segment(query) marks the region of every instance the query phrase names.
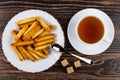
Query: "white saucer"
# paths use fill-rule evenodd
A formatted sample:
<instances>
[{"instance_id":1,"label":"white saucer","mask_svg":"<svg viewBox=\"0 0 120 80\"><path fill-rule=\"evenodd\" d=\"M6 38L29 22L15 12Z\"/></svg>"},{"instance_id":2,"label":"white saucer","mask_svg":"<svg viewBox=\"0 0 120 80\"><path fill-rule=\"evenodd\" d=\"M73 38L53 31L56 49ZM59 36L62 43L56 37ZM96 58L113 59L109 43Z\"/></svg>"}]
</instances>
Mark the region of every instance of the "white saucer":
<instances>
[{"instance_id":1,"label":"white saucer","mask_svg":"<svg viewBox=\"0 0 120 80\"><path fill-rule=\"evenodd\" d=\"M103 52L107 49L108 49L112 42L114 38L114 26L111 19L110 18L107 14L100 10L91 8L87 8L89 9L85 9L78 12L72 17L68 25L68 31L67 29L68 38L71 44L77 51L86 55L95 55ZM94 44L87 44L80 40L77 33L77 26L80 21L81 20L85 17L87 16L95 16L99 18L102 22L105 27L105 33L103 37L103 39L98 42ZM104 40L105 38L106 40L106 41Z\"/></svg>"},{"instance_id":2,"label":"white saucer","mask_svg":"<svg viewBox=\"0 0 120 80\"><path fill-rule=\"evenodd\" d=\"M59 58L60 58L61 54L62 53L56 52L55 53L52 49L50 55L45 59L40 60L33 62L29 60L19 61L19 59L18 59L16 54L11 47L11 43L13 42L13 37L11 32L13 29L17 30L17 26L16 23L17 21L22 19L31 17L38 16L42 17L45 21L47 23L52 25L56 25L56 29L53 33L57 34L56 35L56 43L57 43L64 47L64 37L62 29L60 24L59 23L53 16L46 12L41 10L28 10L21 12L16 15L9 21L4 30L2 37L2 48L5 55L7 59L12 65L20 70L22 70L26 72L33 72L31 73L39 72L43 71L49 68L56 63Z\"/></svg>"}]
</instances>

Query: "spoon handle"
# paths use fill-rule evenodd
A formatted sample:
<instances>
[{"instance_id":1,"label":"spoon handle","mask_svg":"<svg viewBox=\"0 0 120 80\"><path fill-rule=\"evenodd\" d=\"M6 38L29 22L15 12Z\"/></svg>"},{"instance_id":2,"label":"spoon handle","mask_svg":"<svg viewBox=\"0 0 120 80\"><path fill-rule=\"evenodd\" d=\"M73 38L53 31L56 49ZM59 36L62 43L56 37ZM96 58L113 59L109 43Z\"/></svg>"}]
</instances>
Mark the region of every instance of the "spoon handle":
<instances>
[{"instance_id":1,"label":"spoon handle","mask_svg":"<svg viewBox=\"0 0 120 80\"><path fill-rule=\"evenodd\" d=\"M71 55L85 62L89 64L93 64L93 61L90 59L86 59L88 58L81 57L72 53L70 53Z\"/></svg>"}]
</instances>

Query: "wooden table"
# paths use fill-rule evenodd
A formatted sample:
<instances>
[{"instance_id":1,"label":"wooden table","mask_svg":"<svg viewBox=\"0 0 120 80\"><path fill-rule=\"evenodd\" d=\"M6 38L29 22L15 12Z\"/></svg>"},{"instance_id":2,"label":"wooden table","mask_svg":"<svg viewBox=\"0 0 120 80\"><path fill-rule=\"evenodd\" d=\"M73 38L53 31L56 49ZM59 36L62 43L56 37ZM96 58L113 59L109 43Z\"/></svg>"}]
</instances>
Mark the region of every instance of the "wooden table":
<instances>
[{"instance_id":1,"label":"wooden table","mask_svg":"<svg viewBox=\"0 0 120 80\"><path fill-rule=\"evenodd\" d=\"M56 80L54 79L61 80L69 80L67 79L74 80L120 80L120 1L118 0L74 0L51 0L44 0L46 1L40 0L10 0L12 1L6 0L0 0L0 31L1 35L0 36L0 41L2 38L2 33L8 21L16 14L24 10L33 9L37 9L46 11L53 15L56 19L57 18L61 25L64 32L65 38L65 48L70 51L81 56L95 60L103 60L100 64L92 66L87 64L83 62L81 67L77 69L75 69L75 73L69 74L69 76L66 72L65 68L62 67L60 63L60 61L66 58L67 58L70 63L73 64L73 62L77 60L77 59L71 56L66 54L62 55L59 61L49 69L45 71L33 74L31 73L27 73L19 70L15 68L8 62L3 53L2 49L2 45L0 43L0 80L16 80L20 79L25 80L29 79L29 80L33 79L38 80L38 79L49 80L47 79ZM92 8L90 7L99 9L107 13L111 18L114 24L115 30L115 37L113 42L111 46L106 51L99 55L92 56L88 56L80 54L73 49L73 48L70 44L67 37L67 27L68 23L73 15L80 10L87 8Z\"/></svg>"}]
</instances>

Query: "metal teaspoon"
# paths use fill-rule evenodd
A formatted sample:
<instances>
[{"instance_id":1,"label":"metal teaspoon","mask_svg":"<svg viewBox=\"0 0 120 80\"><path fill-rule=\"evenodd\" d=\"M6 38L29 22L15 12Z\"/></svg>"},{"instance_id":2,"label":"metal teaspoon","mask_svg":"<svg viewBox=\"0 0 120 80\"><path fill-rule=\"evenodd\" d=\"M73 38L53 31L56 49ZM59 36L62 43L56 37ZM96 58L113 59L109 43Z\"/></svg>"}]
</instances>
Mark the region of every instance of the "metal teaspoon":
<instances>
[{"instance_id":1,"label":"metal teaspoon","mask_svg":"<svg viewBox=\"0 0 120 80\"><path fill-rule=\"evenodd\" d=\"M52 44L51 46L55 51L64 52L73 56L87 63L92 65L93 63L94 62L90 59L89 59L82 57L79 56L69 52L64 49L63 47L56 43Z\"/></svg>"}]
</instances>

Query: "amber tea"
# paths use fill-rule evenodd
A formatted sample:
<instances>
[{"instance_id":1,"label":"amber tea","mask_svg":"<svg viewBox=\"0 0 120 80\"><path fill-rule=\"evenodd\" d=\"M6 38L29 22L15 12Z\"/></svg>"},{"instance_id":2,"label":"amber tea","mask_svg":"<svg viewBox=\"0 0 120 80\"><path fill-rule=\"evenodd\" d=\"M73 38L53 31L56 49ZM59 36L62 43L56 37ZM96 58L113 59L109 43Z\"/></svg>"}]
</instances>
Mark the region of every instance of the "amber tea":
<instances>
[{"instance_id":1,"label":"amber tea","mask_svg":"<svg viewBox=\"0 0 120 80\"><path fill-rule=\"evenodd\" d=\"M97 18L93 16L90 16L86 17L79 22L81 23L79 23L77 31L80 39L85 42L91 44L95 43L102 39L102 38L104 34L104 28L103 24L100 19Z\"/></svg>"}]
</instances>

